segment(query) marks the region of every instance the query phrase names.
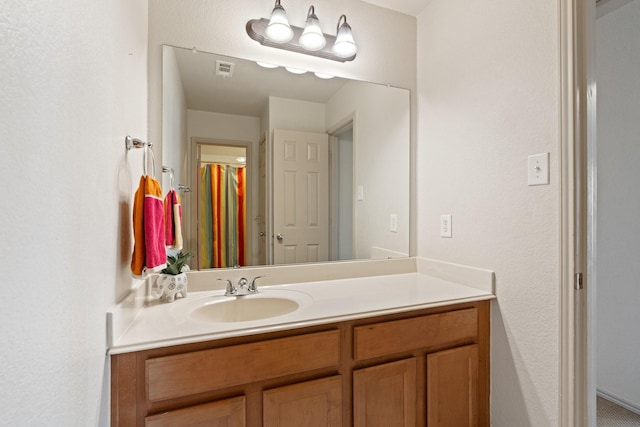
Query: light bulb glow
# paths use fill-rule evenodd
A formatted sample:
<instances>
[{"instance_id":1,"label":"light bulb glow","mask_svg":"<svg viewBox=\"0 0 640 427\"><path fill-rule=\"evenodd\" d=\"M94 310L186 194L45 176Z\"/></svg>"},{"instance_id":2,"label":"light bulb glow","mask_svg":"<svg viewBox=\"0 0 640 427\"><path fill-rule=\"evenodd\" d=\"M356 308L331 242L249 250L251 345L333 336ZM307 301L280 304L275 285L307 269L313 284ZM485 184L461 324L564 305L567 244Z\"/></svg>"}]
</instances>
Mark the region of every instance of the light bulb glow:
<instances>
[{"instance_id":1,"label":"light bulb glow","mask_svg":"<svg viewBox=\"0 0 640 427\"><path fill-rule=\"evenodd\" d=\"M304 30L299 39L299 44L304 48L308 50L314 51L322 49L326 45L326 40L319 25L319 21L314 12L314 7L310 6Z\"/></svg>"},{"instance_id":2,"label":"light bulb glow","mask_svg":"<svg viewBox=\"0 0 640 427\"><path fill-rule=\"evenodd\" d=\"M333 53L340 57L345 58L350 57L356 54L358 50L355 41L354 41L351 28L346 21L346 16L342 15L339 20L336 40L332 48ZM341 25L340 23L344 17L344 21Z\"/></svg>"},{"instance_id":3,"label":"light bulb glow","mask_svg":"<svg viewBox=\"0 0 640 427\"><path fill-rule=\"evenodd\" d=\"M272 69L280 67L278 65L264 62L259 61L255 62L260 66L264 68Z\"/></svg>"},{"instance_id":4,"label":"light bulb glow","mask_svg":"<svg viewBox=\"0 0 640 427\"><path fill-rule=\"evenodd\" d=\"M288 22L284 8L277 2L273 10L270 21L265 30L265 33L268 39L275 43L285 43L290 41L293 37L294 33Z\"/></svg>"},{"instance_id":5,"label":"light bulb glow","mask_svg":"<svg viewBox=\"0 0 640 427\"><path fill-rule=\"evenodd\" d=\"M304 74L308 71L302 69L290 67L285 67L285 69L291 73L296 74Z\"/></svg>"},{"instance_id":6,"label":"light bulb glow","mask_svg":"<svg viewBox=\"0 0 640 427\"><path fill-rule=\"evenodd\" d=\"M334 75L324 73L314 72L315 76L321 79L331 79L335 77Z\"/></svg>"}]
</instances>

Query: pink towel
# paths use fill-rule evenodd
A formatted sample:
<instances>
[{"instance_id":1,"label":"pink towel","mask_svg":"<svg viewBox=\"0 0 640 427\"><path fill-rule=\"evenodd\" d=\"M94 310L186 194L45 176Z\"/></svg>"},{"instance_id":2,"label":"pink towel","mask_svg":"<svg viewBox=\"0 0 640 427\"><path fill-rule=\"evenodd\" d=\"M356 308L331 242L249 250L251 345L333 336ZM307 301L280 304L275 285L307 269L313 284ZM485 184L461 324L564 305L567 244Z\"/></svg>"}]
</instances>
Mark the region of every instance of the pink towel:
<instances>
[{"instance_id":1,"label":"pink towel","mask_svg":"<svg viewBox=\"0 0 640 427\"><path fill-rule=\"evenodd\" d=\"M164 219L162 193L161 187L158 181L147 175L145 182L144 221L145 244L146 256L146 273L162 271L166 266L167 257L164 242Z\"/></svg>"},{"instance_id":2,"label":"pink towel","mask_svg":"<svg viewBox=\"0 0 640 427\"><path fill-rule=\"evenodd\" d=\"M172 249L181 250L183 244L181 231L182 213L179 196L175 190L170 190L167 194L164 201L165 239L165 245Z\"/></svg>"},{"instance_id":3,"label":"pink towel","mask_svg":"<svg viewBox=\"0 0 640 427\"><path fill-rule=\"evenodd\" d=\"M160 184L154 179L148 176L142 176L134 198L133 217L134 236L135 240L131 266L132 274L137 277L143 277L147 273L160 271L166 267L166 251L164 245L164 218Z\"/></svg>"}]
</instances>

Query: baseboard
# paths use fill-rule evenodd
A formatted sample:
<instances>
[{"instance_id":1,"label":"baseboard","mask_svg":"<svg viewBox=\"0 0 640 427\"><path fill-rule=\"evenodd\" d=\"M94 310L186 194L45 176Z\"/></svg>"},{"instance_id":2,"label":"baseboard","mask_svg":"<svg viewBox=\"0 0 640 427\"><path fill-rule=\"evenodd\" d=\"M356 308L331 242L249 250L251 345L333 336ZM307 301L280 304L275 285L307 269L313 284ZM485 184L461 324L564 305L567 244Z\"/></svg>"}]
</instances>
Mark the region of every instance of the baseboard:
<instances>
[{"instance_id":1,"label":"baseboard","mask_svg":"<svg viewBox=\"0 0 640 427\"><path fill-rule=\"evenodd\" d=\"M639 415L640 415L640 408L639 406L626 401L598 388L596 392L598 396L626 409Z\"/></svg>"}]
</instances>

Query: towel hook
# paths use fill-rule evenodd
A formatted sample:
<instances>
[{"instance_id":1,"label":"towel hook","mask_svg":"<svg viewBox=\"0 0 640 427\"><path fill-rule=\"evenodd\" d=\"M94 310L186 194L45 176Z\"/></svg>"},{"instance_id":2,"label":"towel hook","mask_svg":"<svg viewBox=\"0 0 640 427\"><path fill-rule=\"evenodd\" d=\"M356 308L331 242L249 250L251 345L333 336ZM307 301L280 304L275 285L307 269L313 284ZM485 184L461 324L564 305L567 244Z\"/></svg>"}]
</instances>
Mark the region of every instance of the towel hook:
<instances>
[{"instance_id":1,"label":"towel hook","mask_svg":"<svg viewBox=\"0 0 640 427\"><path fill-rule=\"evenodd\" d=\"M169 167L163 165L162 168L162 172L165 173L169 173L170 175L170 187L173 191L174 187L174 172L173 168L169 168Z\"/></svg>"},{"instance_id":2,"label":"towel hook","mask_svg":"<svg viewBox=\"0 0 640 427\"><path fill-rule=\"evenodd\" d=\"M154 145L150 142L145 142L140 139L131 137L132 136L128 135L125 138L125 146L128 151L132 149L133 148L142 148L151 147Z\"/></svg>"}]
</instances>

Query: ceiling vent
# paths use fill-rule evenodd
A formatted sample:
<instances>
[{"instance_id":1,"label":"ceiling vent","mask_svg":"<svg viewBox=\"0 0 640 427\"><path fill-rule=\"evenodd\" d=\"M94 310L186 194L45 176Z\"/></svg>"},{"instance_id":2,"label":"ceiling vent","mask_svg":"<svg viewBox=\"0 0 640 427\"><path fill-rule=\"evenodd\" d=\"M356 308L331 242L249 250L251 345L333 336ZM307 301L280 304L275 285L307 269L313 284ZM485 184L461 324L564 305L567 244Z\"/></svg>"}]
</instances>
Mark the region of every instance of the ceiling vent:
<instances>
[{"instance_id":1,"label":"ceiling vent","mask_svg":"<svg viewBox=\"0 0 640 427\"><path fill-rule=\"evenodd\" d=\"M228 77L232 77L235 64L230 62L218 60L216 60L216 69L215 73L217 76Z\"/></svg>"}]
</instances>

